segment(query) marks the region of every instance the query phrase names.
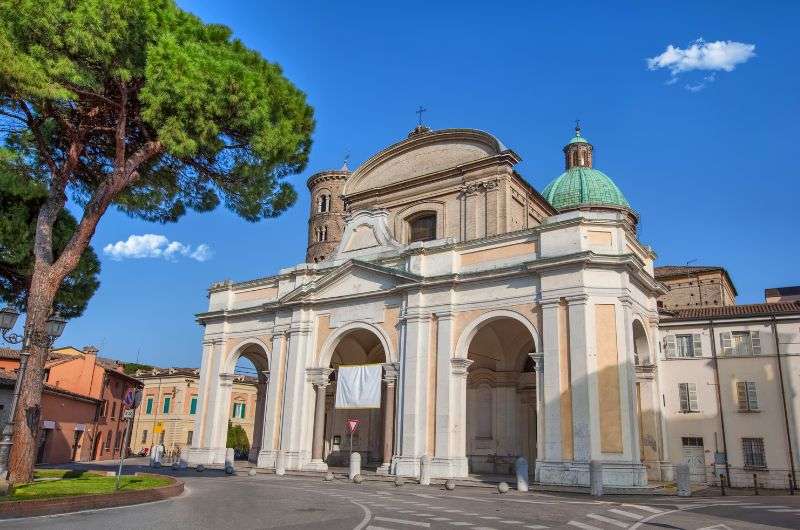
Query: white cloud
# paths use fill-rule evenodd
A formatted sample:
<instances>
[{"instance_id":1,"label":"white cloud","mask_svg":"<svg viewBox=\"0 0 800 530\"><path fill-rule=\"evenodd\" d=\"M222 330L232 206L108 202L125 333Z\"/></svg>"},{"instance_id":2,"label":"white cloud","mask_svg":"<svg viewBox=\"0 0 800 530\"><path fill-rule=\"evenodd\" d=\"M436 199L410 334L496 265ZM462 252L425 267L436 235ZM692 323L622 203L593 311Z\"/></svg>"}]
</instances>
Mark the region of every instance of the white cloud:
<instances>
[{"instance_id":1,"label":"white cloud","mask_svg":"<svg viewBox=\"0 0 800 530\"><path fill-rule=\"evenodd\" d=\"M670 44L662 54L646 59L649 70L668 69L671 75L668 85L675 84L680 74L693 71L712 71L699 82L685 84L684 88L693 92L698 92L716 79L715 72L719 71L732 72L738 65L746 62L755 56L755 45L733 41L721 41L707 42L700 38L684 49Z\"/></svg>"},{"instance_id":2,"label":"white cloud","mask_svg":"<svg viewBox=\"0 0 800 530\"><path fill-rule=\"evenodd\" d=\"M140 259L145 258L162 258L173 262L179 257L186 257L201 262L207 261L213 254L210 247L204 243L199 245L195 248L179 241L171 241L163 235L155 234L145 234L141 235L130 235L127 240L106 245L103 249L103 253L118 261L128 258Z\"/></svg>"}]
</instances>

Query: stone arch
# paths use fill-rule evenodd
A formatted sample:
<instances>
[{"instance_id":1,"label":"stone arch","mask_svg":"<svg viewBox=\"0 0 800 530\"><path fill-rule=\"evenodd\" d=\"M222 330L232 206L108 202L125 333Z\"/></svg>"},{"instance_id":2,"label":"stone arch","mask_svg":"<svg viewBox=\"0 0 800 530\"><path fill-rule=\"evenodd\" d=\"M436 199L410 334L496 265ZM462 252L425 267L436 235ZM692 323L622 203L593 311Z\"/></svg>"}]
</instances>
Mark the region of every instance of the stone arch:
<instances>
[{"instance_id":1,"label":"stone arch","mask_svg":"<svg viewBox=\"0 0 800 530\"><path fill-rule=\"evenodd\" d=\"M354 321L338 328L332 333L327 338L320 349L320 354L314 367L321 368L327 368L330 364L336 348L344 337L351 332L360 329L371 331L378 339L383 349L386 358L386 362L397 362L397 354L391 346L391 342L385 332L382 328L371 323L363 321Z\"/></svg>"},{"instance_id":2,"label":"stone arch","mask_svg":"<svg viewBox=\"0 0 800 530\"><path fill-rule=\"evenodd\" d=\"M392 214L394 218L392 223L395 239L407 245L410 239L410 231L409 222L418 217L426 213L434 214L436 218L436 239L445 238L446 216L445 202L431 200L420 203L416 203L397 211Z\"/></svg>"},{"instance_id":3,"label":"stone arch","mask_svg":"<svg viewBox=\"0 0 800 530\"><path fill-rule=\"evenodd\" d=\"M225 368L220 373L234 373L235 367L240 357L244 356L250 360L259 371L263 370L268 371L272 365L271 358L271 349L269 345L257 337L246 338L227 353L225 360L221 365ZM259 347L263 352L263 356L259 357L255 350Z\"/></svg>"},{"instance_id":4,"label":"stone arch","mask_svg":"<svg viewBox=\"0 0 800 530\"><path fill-rule=\"evenodd\" d=\"M533 339L534 349L537 352L542 351L540 333L534 324L525 316L517 311L506 309L495 309L487 312L476 318L466 325L459 338L455 350L455 358L467 358L469 346L476 335L482 327L494 320L505 318L510 318L519 322L528 329Z\"/></svg>"},{"instance_id":5,"label":"stone arch","mask_svg":"<svg viewBox=\"0 0 800 530\"><path fill-rule=\"evenodd\" d=\"M651 346L651 342L647 333L646 327L643 322L639 317L634 317L632 324L632 328L634 351L634 358L637 364L650 364L653 360L653 353Z\"/></svg>"}]
</instances>

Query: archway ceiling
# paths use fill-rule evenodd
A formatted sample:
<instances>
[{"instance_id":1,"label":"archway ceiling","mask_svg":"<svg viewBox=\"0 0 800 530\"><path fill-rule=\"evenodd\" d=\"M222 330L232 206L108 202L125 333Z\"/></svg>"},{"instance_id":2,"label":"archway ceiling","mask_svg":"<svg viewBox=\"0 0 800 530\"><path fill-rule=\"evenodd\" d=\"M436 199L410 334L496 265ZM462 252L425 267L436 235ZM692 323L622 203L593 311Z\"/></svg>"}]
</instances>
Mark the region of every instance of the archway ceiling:
<instances>
[{"instance_id":1,"label":"archway ceiling","mask_svg":"<svg viewBox=\"0 0 800 530\"><path fill-rule=\"evenodd\" d=\"M504 318L491 321L483 326L474 337L468 349L470 359L474 360L473 369L484 368L495 370L512 370L521 369L524 364L522 356L533 350L533 340L528 329L516 320L509 318Z\"/></svg>"},{"instance_id":2,"label":"archway ceiling","mask_svg":"<svg viewBox=\"0 0 800 530\"><path fill-rule=\"evenodd\" d=\"M337 345L331 360L331 366L374 363L381 362L386 362L386 357L382 346L377 336L372 331L360 329L354 330L343 337Z\"/></svg>"}]
</instances>

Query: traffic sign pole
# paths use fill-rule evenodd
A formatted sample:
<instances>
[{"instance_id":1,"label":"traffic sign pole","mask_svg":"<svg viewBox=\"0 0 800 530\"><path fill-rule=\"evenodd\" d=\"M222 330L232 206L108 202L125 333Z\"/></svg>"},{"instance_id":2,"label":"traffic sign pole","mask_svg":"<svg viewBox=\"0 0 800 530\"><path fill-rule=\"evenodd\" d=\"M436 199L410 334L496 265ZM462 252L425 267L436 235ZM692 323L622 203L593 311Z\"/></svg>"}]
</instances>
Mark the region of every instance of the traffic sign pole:
<instances>
[{"instance_id":1,"label":"traffic sign pole","mask_svg":"<svg viewBox=\"0 0 800 530\"><path fill-rule=\"evenodd\" d=\"M127 452L129 440L129 434L133 424L133 418L135 414L135 410L141 402L142 397L142 393L141 389L129 389L124 398L124 404L128 407L123 413L123 417L126 421L125 433L123 438L123 442L120 455L120 459L116 481L115 490L119 491L120 487L121 476L125 457Z\"/></svg>"}]
</instances>

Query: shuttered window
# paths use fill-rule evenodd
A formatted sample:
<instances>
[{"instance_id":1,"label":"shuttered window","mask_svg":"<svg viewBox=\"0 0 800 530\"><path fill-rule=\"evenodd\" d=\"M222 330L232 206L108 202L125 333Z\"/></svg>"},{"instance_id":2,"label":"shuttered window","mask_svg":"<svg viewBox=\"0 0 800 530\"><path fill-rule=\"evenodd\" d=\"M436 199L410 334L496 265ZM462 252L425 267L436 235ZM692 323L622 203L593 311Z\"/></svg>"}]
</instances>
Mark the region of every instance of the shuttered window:
<instances>
[{"instance_id":1,"label":"shuttered window","mask_svg":"<svg viewBox=\"0 0 800 530\"><path fill-rule=\"evenodd\" d=\"M764 445L763 438L742 438L742 444L744 460L744 466L748 468L766 468Z\"/></svg>"},{"instance_id":2,"label":"shuttered window","mask_svg":"<svg viewBox=\"0 0 800 530\"><path fill-rule=\"evenodd\" d=\"M194 415L195 413L196 415L197 405L197 400L198 400L197 396L193 396L191 399L190 406L190 414Z\"/></svg>"},{"instance_id":3,"label":"shuttered window","mask_svg":"<svg viewBox=\"0 0 800 530\"><path fill-rule=\"evenodd\" d=\"M758 411L758 404L756 386L755 382L737 382L737 395L739 410L743 412Z\"/></svg>"},{"instance_id":4,"label":"shuttered window","mask_svg":"<svg viewBox=\"0 0 800 530\"><path fill-rule=\"evenodd\" d=\"M149 415L150 414L152 414L153 406L153 399L152 397L148 397L146 401L146 409L145 413Z\"/></svg>"},{"instance_id":5,"label":"shuttered window","mask_svg":"<svg viewBox=\"0 0 800 530\"><path fill-rule=\"evenodd\" d=\"M681 412L695 412L699 411L698 397L697 395L696 384L692 383L679 383L679 390L680 408Z\"/></svg>"},{"instance_id":6,"label":"shuttered window","mask_svg":"<svg viewBox=\"0 0 800 530\"><path fill-rule=\"evenodd\" d=\"M428 241L436 239L436 214L427 214L415 218L410 223L410 238L409 242L424 241Z\"/></svg>"},{"instance_id":7,"label":"shuttered window","mask_svg":"<svg viewBox=\"0 0 800 530\"><path fill-rule=\"evenodd\" d=\"M760 331L734 331L732 332L722 332L720 335L723 355L740 356L760 355L762 350L761 345Z\"/></svg>"}]
</instances>

